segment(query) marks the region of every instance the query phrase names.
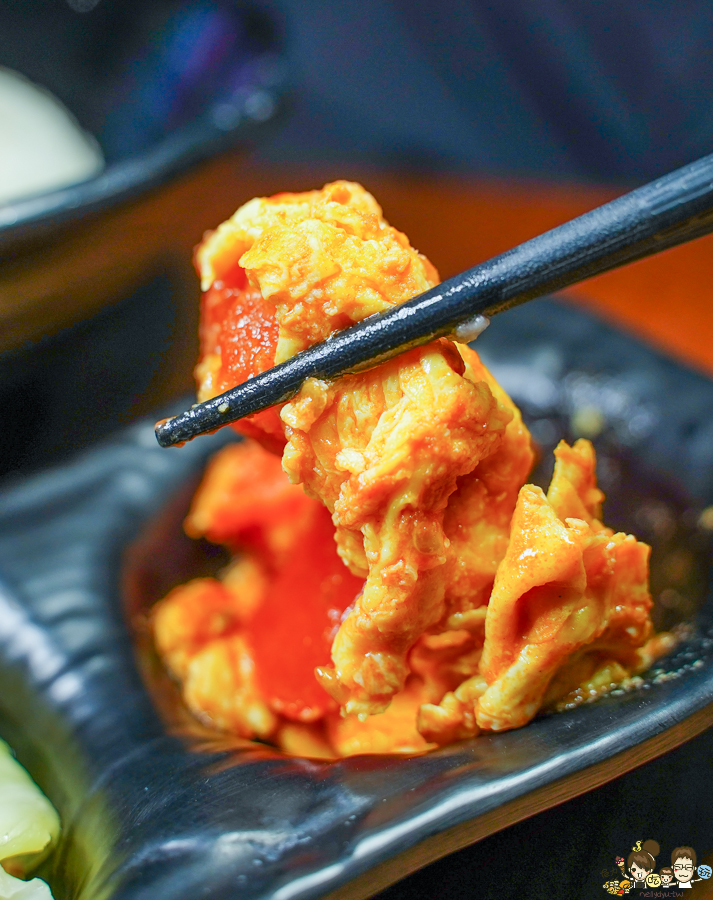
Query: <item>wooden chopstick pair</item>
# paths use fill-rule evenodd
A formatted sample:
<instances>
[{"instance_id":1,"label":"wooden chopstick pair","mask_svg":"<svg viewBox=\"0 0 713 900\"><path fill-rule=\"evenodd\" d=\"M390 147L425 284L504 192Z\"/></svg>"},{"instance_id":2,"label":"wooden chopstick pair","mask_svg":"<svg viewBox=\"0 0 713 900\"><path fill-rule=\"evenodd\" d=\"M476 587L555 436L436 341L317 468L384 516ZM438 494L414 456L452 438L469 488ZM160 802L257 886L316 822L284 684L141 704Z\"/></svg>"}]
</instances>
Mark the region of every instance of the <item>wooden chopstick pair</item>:
<instances>
[{"instance_id":1,"label":"wooden chopstick pair","mask_svg":"<svg viewBox=\"0 0 713 900\"><path fill-rule=\"evenodd\" d=\"M167 448L292 398L309 376L329 380L374 366L409 349L445 336L469 340L488 322L484 319L514 306L601 273L713 232L713 153L545 233L448 280L405 303L368 318L218 396L155 426L158 443Z\"/></svg>"}]
</instances>

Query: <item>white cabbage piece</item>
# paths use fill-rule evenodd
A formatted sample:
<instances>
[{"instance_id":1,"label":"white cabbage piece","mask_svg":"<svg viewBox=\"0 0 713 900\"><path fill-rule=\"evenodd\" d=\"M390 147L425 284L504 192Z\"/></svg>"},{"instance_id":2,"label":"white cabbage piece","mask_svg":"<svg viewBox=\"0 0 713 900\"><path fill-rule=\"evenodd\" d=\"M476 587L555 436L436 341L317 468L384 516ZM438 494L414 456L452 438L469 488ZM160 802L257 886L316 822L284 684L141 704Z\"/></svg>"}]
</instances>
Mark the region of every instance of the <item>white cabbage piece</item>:
<instances>
[{"instance_id":1,"label":"white cabbage piece","mask_svg":"<svg viewBox=\"0 0 713 900\"><path fill-rule=\"evenodd\" d=\"M43 880L36 878L29 881L24 881L7 874L0 865L0 900L54 900L48 886Z\"/></svg>"},{"instance_id":2,"label":"white cabbage piece","mask_svg":"<svg viewBox=\"0 0 713 900\"><path fill-rule=\"evenodd\" d=\"M59 818L55 810L24 769L14 758L7 744L0 740L0 863L15 869L19 866L24 872L39 863L50 851L58 838L60 827ZM46 883L36 878L26 882L10 875L0 866L0 900L52 900L51 893Z\"/></svg>"},{"instance_id":3,"label":"white cabbage piece","mask_svg":"<svg viewBox=\"0 0 713 900\"><path fill-rule=\"evenodd\" d=\"M103 155L96 141L84 131L72 115L53 94L25 79L20 73L0 66L0 206L83 181L97 174L104 166Z\"/></svg>"}]
</instances>

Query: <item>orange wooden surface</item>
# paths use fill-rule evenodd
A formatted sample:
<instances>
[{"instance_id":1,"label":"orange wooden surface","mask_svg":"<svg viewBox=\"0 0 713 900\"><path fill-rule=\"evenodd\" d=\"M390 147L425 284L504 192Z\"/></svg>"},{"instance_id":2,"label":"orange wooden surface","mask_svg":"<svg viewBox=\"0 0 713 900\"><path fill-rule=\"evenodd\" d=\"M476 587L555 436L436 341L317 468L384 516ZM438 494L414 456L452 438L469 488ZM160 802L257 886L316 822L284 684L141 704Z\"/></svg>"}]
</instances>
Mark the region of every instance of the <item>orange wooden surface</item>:
<instances>
[{"instance_id":1,"label":"orange wooden surface","mask_svg":"<svg viewBox=\"0 0 713 900\"><path fill-rule=\"evenodd\" d=\"M618 192L604 189L529 184L460 182L448 179L430 184L421 184L407 191L386 183L380 186L377 195L393 224L406 230L413 243L431 258L444 278L507 249L615 197ZM696 367L713 375L713 235L582 283L566 292L573 301L586 306Z\"/></svg>"},{"instance_id":2,"label":"orange wooden surface","mask_svg":"<svg viewBox=\"0 0 713 900\"><path fill-rule=\"evenodd\" d=\"M253 196L284 190L305 190L339 177L359 180L375 194L391 224L407 233L413 245L428 256L446 278L617 196L623 189L526 182L481 180L458 176L406 176L391 172L355 170L351 167L290 169L262 168L242 164L231 171L223 201L229 196L235 207ZM713 374L713 235L585 282L567 292L573 301L589 307L699 369Z\"/></svg>"},{"instance_id":3,"label":"orange wooden surface","mask_svg":"<svg viewBox=\"0 0 713 900\"><path fill-rule=\"evenodd\" d=\"M29 337L45 334L92 314L119 295L147 272L171 266L180 276L183 310L171 357L166 360L168 390L171 396L192 389L191 371L197 354L196 320L199 295L198 281L190 264L192 249L207 228L214 228L249 198L287 190L306 190L341 177L360 181L377 196L390 222L408 235L413 245L427 255L446 278L613 198L619 191L604 188L476 179L456 175L418 176L338 165L295 168L254 165L238 152L214 159L157 192L71 229L62 242L0 267L0 348L17 346ZM588 306L705 372L713 374L713 236L588 281L568 292L573 301ZM167 401L166 391L149 398L152 405Z\"/></svg>"}]
</instances>

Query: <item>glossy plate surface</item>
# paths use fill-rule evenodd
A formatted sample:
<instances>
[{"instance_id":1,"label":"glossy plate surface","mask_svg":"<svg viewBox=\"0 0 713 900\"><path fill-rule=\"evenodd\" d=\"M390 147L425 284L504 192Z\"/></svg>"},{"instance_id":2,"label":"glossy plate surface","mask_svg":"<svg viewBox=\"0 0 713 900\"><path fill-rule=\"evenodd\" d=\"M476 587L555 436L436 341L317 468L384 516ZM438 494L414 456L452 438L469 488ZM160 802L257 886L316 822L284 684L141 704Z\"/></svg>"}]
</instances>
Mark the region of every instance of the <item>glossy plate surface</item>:
<instances>
[{"instance_id":1,"label":"glossy plate surface","mask_svg":"<svg viewBox=\"0 0 713 900\"><path fill-rule=\"evenodd\" d=\"M609 495L604 517L613 527L630 529L655 546L652 582L660 628L689 623L686 640L639 688L539 719L519 731L482 737L415 759L363 757L329 763L287 758L265 746L246 747L185 724L188 720L163 685L141 626L144 611L172 584L220 565L220 558L180 535L180 522L207 456L230 437L221 433L176 450L162 450L155 444L152 423L141 423L72 463L3 490L0 508L0 728L59 809L64 825L62 842L47 875L59 897L181 900L243 898L363 897L441 855L613 777L694 735L713 720L713 648L708 573L712 547L704 508L713 502L713 384L589 317L553 301L539 301L503 315L478 342L478 349L520 406L545 452L537 479L546 482L548 451L561 435L596 434L602 485Z\"/></svg>"}]
</instances>

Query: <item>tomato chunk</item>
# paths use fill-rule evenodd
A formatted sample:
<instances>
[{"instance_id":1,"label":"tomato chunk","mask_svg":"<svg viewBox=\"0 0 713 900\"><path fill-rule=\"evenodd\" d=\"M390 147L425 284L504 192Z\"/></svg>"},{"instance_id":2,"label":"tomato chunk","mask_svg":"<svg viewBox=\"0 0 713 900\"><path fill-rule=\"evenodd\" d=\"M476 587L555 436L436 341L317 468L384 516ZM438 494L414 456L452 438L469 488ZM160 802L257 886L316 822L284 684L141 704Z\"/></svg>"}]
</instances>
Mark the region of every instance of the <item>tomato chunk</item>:
<instances>
[{"instance_id":1,"label":"tomato chunk","mask_svg":"<svg viewBox=\"0 0 713 900\"><path fill-rule=\"evenodd\" d=\"M290 483L282 469L280 459L254 442L247 441L226 446L213 458L196 493L184 526L187 534L193 538L204 537L212 542L225 545L234 551L248 550L256 552L268 570L279 569L293 545L299 540L304 523L311 522L313 508L321 508L320 502L307 496L301 487Z\"/></svg>"},{"instance_id":2,"label":"tomato chunk","mask_svg":"<svg viewBox=\"0 0 713 900\"><path fill-rule=\"evenodd\" d=\"M237 265L226 277L225 281L217 281L202 296L200 333L201 357L196 373L201 400L215 396L272 367L274 363L279 329L275 316L274 307L263 299L260 291L248 285L244 271ZM257 439L273 452L281 453L285 443L278 410L273 408L241 421L233 426L239 432Z\"/></svg>"},{"instance_id":3,"label":"tomato chunk","mask_svg":"<svg viewBox=\"0 0 713 900\"><path fill-rule=\"evenodd\" d=\"M329 512L320 505L316 505L310 522L304 529L283 567L268 589L266 597L247 630L254 655L258 684L270 707L287 718L305 722L314 721L337 706L318 683L314 674L315 667L329 662L332 642L343 613L353 602L363 586L363 581L351 573L338 556L334 539L334 528Z\"/></svg>"}]
</instances>

